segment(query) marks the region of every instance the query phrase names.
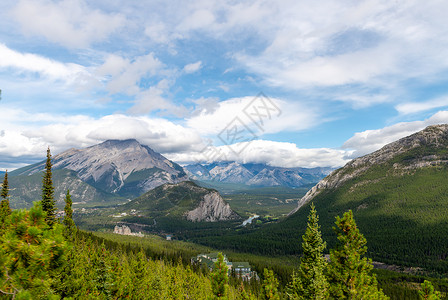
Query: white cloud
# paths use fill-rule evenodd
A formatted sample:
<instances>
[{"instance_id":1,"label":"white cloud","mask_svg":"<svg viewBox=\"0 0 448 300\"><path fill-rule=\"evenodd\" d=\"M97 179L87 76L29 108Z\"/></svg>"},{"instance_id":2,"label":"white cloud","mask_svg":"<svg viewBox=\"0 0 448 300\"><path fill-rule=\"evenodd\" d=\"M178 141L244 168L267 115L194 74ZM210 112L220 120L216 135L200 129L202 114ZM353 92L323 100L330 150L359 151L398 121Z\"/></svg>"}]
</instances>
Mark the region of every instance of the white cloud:
<instances>
[{"instance_id":1,"label":"white cloud","mask_svg":"<svg viewBox=\"0 0 448 300\"><path fill-rule=\"evenodd\" d=\"M180 31L187 31L199 29L207 29L207 27L213 24L215 20L215 16L214 15L211 11L204 9L200 9L195 11L190 15L187 15L187 16L184 20L177 28Z\"/></svg>"},{"instance_id":2,"label":"white cloud","mask_svg":"<svg viewBox=\"0 0 448 300\"><path fill-rule=\"evenodd\" d=\"M22 53L15 51L0 43L0 68L10 68L17 71L29 73L36 73L43 77L47 77L54 80L62 80L69 83L79 81L83 78L90 77L88 70L82 66L77 64L69 63L66 64L37 55L28 53Z\"/></svg>"},{"instance_id":3,"label":"white cloud","mask_svg":"<svg viewBox=\"0 0 448 300\"><path fill-rule=\"evenodd\" d=\"M399 104L395 106L395 108L399 113L403 115L419 113L421 112L430 110L436 108L444 107L448 106L448 97L442 97L423 102L411 102Z\"/></svg>"},{"instance_id":4,"label":"white cloud","mask_svg":"<svg viewBox=\"0 0 448 300\"><path fill-rule=\"evenodd\" d=\"M385 145L424 129L428 126L432 125L448 123L448 111L440 111L424 121L404 122L399 123L379 129L373 130L367 130L362 132L358 132L343 144L342 148L354 150L352 157L357 157L376 151Z\"/></svg>"},{"instance_id":5,"label":"white cloud","mask_svg":"<svg viewBox=\"0 0 448 300\"><path fill-rule=\"evenodd\" d=\"M10 161L9 166L12 167L12 161L19 162L36 160L44 157L46 148L50 146L54 155L73 147L78 148L90 146L108 139L125 139L134 138L161 153L197 151L203 148L202 139L195 131L173 123L165 119L144 117L133 117L122 115L110 115L97 119L81 115L69 117L65 116L53 116L46 114L38 116L30 114L20 110L8 110L7 113L14 115L20 115L24 118L32 116L35 120L30 123L21 123L16 117L10 117L15 121L0 119L0 127L3 133L0 137L0 163Z\"/></svg>"},{"instance_id":6,"label":"white cloud","mask_svg":"<svg viewBox=\"0 0 448 300\"><path fill-rule=\"evenodd\" d=\"M198 61L198 62L185 65L184 69L183 69L185 73L190 74L196 72L202 68L202 61Z\"/></svg>"},{"instance_id":7,"label":"white cloud","mask_svg":"<svg viewBox=\"0 0 448 300\"><path fill-rule=\"evenodd\" d=\"M235 145L204 148L204 152L176 153L171 154L167 157L181 163L207 162L212 157L217 157L221 160L236 161L240 163L267 163L268 165L282 167L306 167L310 168L317 167L339 167L344 165L350 160L346 157L351 154L351 151L340 150L325 148L302 149L291 143L279 142L263 140L255 140L251 142L246 142L241 145ZM233 151L232 148L245 149L238 153Z\"/></svg>"},{"instance_id":8,"label":"white cloud","mask_svg":"<svg viewBox=\"0 0 448 300\"><path fill-rule=\"evenodd\" d=\"M140 82L143 78L148 77L155 76L158 72L163 70L164 64L159 59L155 57L154 53L150 53L142 56L135 57L132 61L117 55L112 54L107 57L104 63L96 69L97 75L109 77L107 81L107 88L110 93L126 93L130 95L137 95L140 91Z\"/></svg>"},{"instance_id":9,"label":"white cloud","mask_svg":"<svg viewBox=\"0 0 448 300\"><path fill-rule=\"evenodd\" d=\"M286 101L274 98L244 97L240 98L234 98L219 102L213 111L204 111L194 114L186 120L187 126L194 129L204 135L217 135L227 127L235 118L239 118L238 122L244 125L258 135L283 131L298 131L310 128L323 120L318 120L318 114L313 108L300 103L301 102ZM245 112L253 114L251 119ZM264 99L264 104L257 99ZM255 125L256 121L260 126Z\"/></svg>"},{"instance_id":10,"label":"white cloud","mask_svg":"<svg viewBox=\"0 0 448 300\"><path fill-rule=\"evenodd\" d=\"M23 32L43 36L52 42L58 43L67 47L87 47L91 44L105 39L125 24L125 17L120 14L107 14L98 10L90 8L83 0L66 0L55 2L44 0L21 0L14 9L12 13L20 24Z\"/></svg>"}]
</instances>

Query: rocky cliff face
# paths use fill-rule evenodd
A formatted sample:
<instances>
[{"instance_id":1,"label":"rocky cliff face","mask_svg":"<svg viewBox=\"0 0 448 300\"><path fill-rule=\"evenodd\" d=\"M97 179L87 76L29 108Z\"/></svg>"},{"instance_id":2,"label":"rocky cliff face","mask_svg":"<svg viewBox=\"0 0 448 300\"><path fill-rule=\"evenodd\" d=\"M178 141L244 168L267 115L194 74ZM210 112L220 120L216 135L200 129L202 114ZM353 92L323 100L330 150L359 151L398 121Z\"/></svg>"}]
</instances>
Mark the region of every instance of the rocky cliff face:
<instances>
[{"instance_id":1,"label":"rocky cliff face","mask_svg":"<svg viewBox=\"0 0 448 300\"><path fill-rule=\"evenodd\" d=\"M238 219L239 217L221 197L218 192L210 192L204 196L198 207L190 211L186 212L185 217L189 220L195 222L203 221L208 222L223 221L235 219Z\"/></svg>"},{"instance_id":2,"label":"rocky cliff face","mask_svg":"<svg viewBox=\"0 0 448 300\"><path fill-rule=\"evenodd\" d=\"M308 191L306 195L299 200L298 207L289 214L292 214L324 190L329 189L335 189L341 186L348 181L363 174L373 166L390 162L397 157L405 155L403 159L393 164L394 169L408 170L430 166L448 162L448 156L440 155L441 151L448 150L448 124L430 126L423 130L414 134L389 144L378 150L370 154L354 159L341 168L333 172Z\"/></svg>"}]
</instances>

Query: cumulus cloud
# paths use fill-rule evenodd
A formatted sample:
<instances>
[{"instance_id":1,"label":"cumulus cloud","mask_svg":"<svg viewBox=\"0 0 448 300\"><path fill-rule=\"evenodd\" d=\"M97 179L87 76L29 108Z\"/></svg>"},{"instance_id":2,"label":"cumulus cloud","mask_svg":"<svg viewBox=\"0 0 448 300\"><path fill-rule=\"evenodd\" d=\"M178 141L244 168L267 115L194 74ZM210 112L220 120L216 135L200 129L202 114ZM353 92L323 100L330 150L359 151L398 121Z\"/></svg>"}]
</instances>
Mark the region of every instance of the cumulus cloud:
<instances>
[{"instance_id":1,"label":"cumulus cloud","mask_svg":"<svg viewBox=\"0 0 448 300\"><path fill-rule=\"evenodd\" d=\"M342 148L354 150L352 157L358 157L370 153L379 149L385 145L424 129L428 126L432 125L448 123L448 111L440 111L424 121L404 122L399 123L379 129L373 130L367 130L362 132L358 132L343 144Z\"/></svg>"},{"instance_id":2,"label":"cumulus cloud","mask_svg":"<svg viewBox=\"0 0 448 300\"><path fill-rule=\"evenodd\" d=\"M169 154L170 158L181 163L210 162L215 161L210 158L216 158L221 161L236 161L240 163L265 163L272 166L283 167L306 167L310 168L317 167L338 167L342 166L349 161L348 155L351 155L351 151L325 148L315 148L307 149L299 148L293 143L278 142L265 140L253 140L255 141L241 143L244 145L228 145L215 147L211 146L204 148L202 152L178 153ZM244 150L238 153L232 150L236 148L244 148Z\"/></svg>"},{"instance_id":3,"label":"cumulus cloud","mask_svg":"<svg viewBox=\"0 0 448 300\"><path fill-rule=\"evenodd\" d=\"M83 0L65 0L56 2L45 0L21 0L13 10L13 15L21 25L22 29L25 33L43 36L50 41L60 44L67 47L86 47L93 43L103 40L125 24L126 18L122 15L117 13L113 14L107 14L99 10L90 8Z\"/></svg>"},{"instance_id":4,"label":"cumulus cloud","mask_svg":"<svg viewBox=\"0 0 448 300\"><path fill-rule=\"evenodd\" d=\"M119 114L105 116L97 119L81 115L69 117L65 116L52 117L46 114L39 116L34 116L35 122L29 124L25 123L15 123L4 119L0 120L0 126L4 133L0 138L0 157L5 161L22 161L40 160L45 154L45 149L50 146L54 155L70 148L76 148L85 147L96 144L108 139L124 139L135 138L140 142L149 146L155 150L162 153L198 151L204 147L202 139L195 131L173 123L165 119L144 117L133 117ZM10 114L19 114L23 117L27 116L27 112L10 110ZM40 127L35 125L41 123Z\"/></svg>"}]
</instances>

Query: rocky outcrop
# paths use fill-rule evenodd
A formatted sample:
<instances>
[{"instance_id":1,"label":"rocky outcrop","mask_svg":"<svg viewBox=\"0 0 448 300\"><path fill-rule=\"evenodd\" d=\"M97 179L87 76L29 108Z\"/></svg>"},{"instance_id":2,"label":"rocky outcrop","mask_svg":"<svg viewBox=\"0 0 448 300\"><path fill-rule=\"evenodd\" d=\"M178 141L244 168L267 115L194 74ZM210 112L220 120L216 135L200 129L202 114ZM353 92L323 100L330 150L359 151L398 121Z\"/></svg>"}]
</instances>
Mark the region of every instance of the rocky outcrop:
<instances>
[{"instance_id":1,"label":"rocky outcrop","mask_svg":"<svg viewBox=\"0 0 448 300\"><path fill-rule=\"evenodd\" d=\"M125 225L120 226L116 225L114 229L114 233L116 234L125 235L136 236L143 237L144 235L140 232L136 233L131 231L130 227L129 227Z\"/></svg>"},{"instance_id":2,"label":"rocky outcrop","mask_svg":"<svg viewBox=\"0 0 448 300\"><path fill-rule=\"evenodd\" d=\"M185 213L187 220L195 222L205 221L206 222L225 221L227 220L238 219L239 217L221 197L218 192L212 192L203 196L203 200L199 204L199 206L192 210Z\"/></svg>"},{"instance_id":3,"label":"rocky outcrop","mask_svg":"<svg viewBox=\"0 0 448 300\"><path fill-rule=\"evenodd\" d=\"M448 124L438 125L430 126L421 131L392 143L391 143L372 153L355 159L349 162L343 167L334 171L328 176L320 181L299 200L298 205L289 215L294 213L303 206L324 190L338 188L346 182L366 172L370 167L386 163L390 161L399 155L405 154L414 150L418 150L418 148L425 149L425 151L420 151L423 155L413 154L408 157L404 163L396 163L393 165L394 169L401 169L406 170L438 165L448 160L444 159L434 154L423 154L433 151L444 150L448 151Z\"/></svg>"}]
</instances>

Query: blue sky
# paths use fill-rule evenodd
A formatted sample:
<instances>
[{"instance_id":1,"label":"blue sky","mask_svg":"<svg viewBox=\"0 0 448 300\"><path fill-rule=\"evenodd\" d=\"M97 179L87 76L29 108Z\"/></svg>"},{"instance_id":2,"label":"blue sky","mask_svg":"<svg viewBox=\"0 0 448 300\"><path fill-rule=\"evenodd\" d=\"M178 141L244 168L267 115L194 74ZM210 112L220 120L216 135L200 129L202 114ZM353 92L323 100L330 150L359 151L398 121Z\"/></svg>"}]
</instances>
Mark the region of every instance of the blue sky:
<instances>
[{"instance_id":1,"label":"blue sky","mask_svg":"<svg viewBox=\"0 0 448 300\"><path fill-rule=\"evenodd\" d=\"M448 20L445 15L448 5L447 1L344 1L336 0L308 1L156 1L7 0L0 3L0 88L2 92L0 103L0 170L16 168L43 159L47 145L56 154L73 147L86 147L110 139L134 138L182 164L199 161L234 160L241 162L262 162L277 166L341 166L352 158L372 152L388 143L434 124L448 123Z\"/></svg>"}]
</instances>

